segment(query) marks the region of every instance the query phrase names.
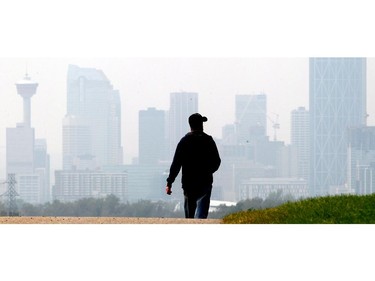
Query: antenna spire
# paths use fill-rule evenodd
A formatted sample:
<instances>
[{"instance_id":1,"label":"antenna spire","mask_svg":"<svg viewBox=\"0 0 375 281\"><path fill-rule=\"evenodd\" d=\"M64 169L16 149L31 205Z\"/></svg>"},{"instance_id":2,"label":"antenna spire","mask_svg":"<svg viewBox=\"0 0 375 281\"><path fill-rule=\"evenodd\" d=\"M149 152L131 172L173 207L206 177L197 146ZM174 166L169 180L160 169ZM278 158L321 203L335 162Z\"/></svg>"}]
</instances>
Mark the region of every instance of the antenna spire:
<instances>
[{"instance_id":1,"label":"antenna spire","mask_svg":"<svg viewBox=\"0 0 375 281\"><path fill-rule=\"evenodd\" d=\"M28 73L28 63L26 60L26 64L25 69L26 67L25 72L25 79L29 80L30 79Z\"/></svg>"}]
</instances>

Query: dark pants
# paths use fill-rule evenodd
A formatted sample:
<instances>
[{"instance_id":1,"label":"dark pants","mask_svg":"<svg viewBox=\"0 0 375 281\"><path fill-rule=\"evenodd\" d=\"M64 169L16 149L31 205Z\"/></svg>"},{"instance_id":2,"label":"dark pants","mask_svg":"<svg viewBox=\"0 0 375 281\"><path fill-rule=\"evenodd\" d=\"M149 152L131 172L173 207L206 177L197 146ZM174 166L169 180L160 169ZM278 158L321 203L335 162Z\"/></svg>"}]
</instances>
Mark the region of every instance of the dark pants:
<instances>
[{"instance_id":1,"label":"dark pants","mask_svg":"<svg viewBox=\"0 0 375 281\"><path fill-rule=\"evenodd\" d=\"M185 218L192 218L205 219L207 218L210 204L210 201L212 186L202 189L205 191L199 193L190 191L185 189L184 190L184 202Z\"/></svg>"}]
</instances>

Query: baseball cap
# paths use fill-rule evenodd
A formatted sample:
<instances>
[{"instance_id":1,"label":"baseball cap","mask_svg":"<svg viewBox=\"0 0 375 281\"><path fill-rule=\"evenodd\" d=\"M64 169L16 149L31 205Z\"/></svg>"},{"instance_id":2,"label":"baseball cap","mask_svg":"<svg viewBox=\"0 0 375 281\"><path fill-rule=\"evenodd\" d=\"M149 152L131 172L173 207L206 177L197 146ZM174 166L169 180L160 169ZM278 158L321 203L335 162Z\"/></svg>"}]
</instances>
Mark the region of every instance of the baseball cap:
<instances>
[{"instance_id":1,"label":"baseball cap","mask_svg":"<svg viewBox=\"0 0 375 281\"><path fill-rule=\"evenodd\" d=\"M207 117L203 116L202 115L198 113L195 113L191 115L188 120L191 127L197 127L202 126L203 122L206 122L208 120Z\"/></svg>"}]
</instances>

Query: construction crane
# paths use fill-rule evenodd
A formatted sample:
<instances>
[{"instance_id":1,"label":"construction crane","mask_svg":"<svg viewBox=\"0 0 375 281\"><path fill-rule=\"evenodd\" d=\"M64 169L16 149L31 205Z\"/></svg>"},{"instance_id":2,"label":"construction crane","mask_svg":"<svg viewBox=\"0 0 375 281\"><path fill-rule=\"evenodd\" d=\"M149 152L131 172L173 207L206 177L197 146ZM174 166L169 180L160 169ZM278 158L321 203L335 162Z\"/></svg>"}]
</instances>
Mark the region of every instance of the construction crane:
<instances>
[{"instance_id":1,"label":"construction crane","mask_svg":"<svg viewBox=\"0 0 375 281\"><path fill-rule=\"evenodd\" d=\"M272 127L274 131L274 139L272 140L277 141L277 130L280 129L280 125L278 121L279 115L275 113L272 113L276 115L276 120L273 120L268 114L267 117L270 121L272 123Z\"/></svg>"},{"instance_id":2,"label":"construction crane","mask_svg":"<svg viewBox=\"0 0 375 281\"><path fill-rule=\"evenodd\" d=\"M8 178L7 181L6 181L1 184L6 184L8 185L7 190L6 192L0 195L1 197L5 197L6 198L7 210L8 210L7 215L10 216L18 216L16 200L16 196L19 196L15 189L16 180L15 179L15 174L8 174Z\"/></svg>"},{"instance_id":3,"label":"construction crane","mask_svg":"<svg viewBox=\"0 0 375 281\"><path fill-rule=\"evenodd\" d=\"M254 103L262 113L266 115L269 121L272 123L272 127L274 132L273 140L276 141L277 139L277 130L280 129L279 119L279 115L275 113L272 112L270 112L276 116L276 120L272 119L268 113L263 111L265 110L259 106L257 103ZM247 113L248 108L253 101L253 100L255 97L255 95L252 95L247 101L243 110L240 116L236 122L236 124L240 124L245 116L246 111Z\"/></svg>"}]
</instances>

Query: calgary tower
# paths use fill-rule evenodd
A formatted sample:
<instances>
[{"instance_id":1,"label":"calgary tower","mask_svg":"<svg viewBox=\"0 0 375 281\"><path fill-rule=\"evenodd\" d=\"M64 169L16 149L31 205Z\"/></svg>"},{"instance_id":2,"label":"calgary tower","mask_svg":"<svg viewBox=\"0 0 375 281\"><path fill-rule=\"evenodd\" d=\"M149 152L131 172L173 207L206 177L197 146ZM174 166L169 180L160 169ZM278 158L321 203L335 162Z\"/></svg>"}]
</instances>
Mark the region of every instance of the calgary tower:
<instances>
[{"instance_id":1,"label":"calgary tower","mask_svg":"<svg viewBox=\"0 0 375 281\"><path fill-rule=\"evenodd\" d=\"M32 81L28 74L26 73L25 77L21 80L16 83L17 91L17 92L23 99L23 120L24 126L29 127L31 127L31 98L36 92L37 86L38 88L38 83Z\"/></svg>"}]
</instances>

